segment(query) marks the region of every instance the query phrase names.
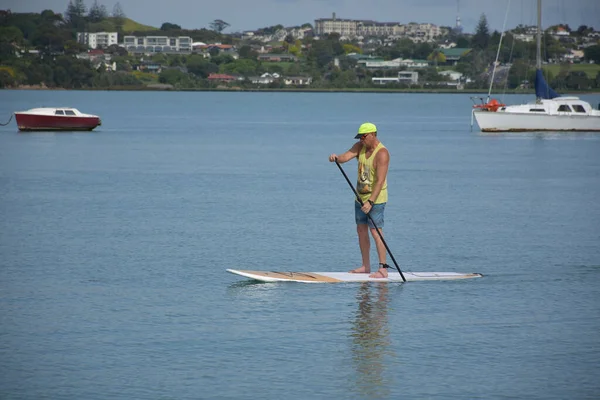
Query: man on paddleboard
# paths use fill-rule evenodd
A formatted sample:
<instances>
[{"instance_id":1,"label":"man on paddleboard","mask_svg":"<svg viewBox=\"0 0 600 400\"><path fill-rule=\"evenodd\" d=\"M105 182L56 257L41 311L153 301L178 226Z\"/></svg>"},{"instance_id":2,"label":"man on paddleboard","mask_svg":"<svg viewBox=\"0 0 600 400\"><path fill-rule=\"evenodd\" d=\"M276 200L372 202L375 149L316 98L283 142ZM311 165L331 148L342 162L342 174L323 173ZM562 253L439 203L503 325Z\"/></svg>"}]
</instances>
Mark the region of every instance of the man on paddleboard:
<instances>
[{"instance_id":1,"label":"man on paddleboard","mask_svg":"<svg viewBox=\"0 0 600 400\"><path fill-rule=\"evenodd\" d=\"M379 270L369 276L373 278L387 278L386 249L382 239L377 232L378 227L383 237L384 211L388 196L387 191L387 174L389 166L389 153L377 137L377 129L375 125L367 122L361 125L355 138L359 140L347 151L341 155L331 154L329 158L330 163L336 161L341 164L356 158L358 159L358 173L357 192L363 203L362 208L359 202L355 200L355 217L360 249L362 257L362 266L349 272L356 273L370 273L371 269L369 256L370 252L370 245L369 230L375 242L379 261ZM368 213L372 219L367 218Z\"/></svg>"}]
</instances>

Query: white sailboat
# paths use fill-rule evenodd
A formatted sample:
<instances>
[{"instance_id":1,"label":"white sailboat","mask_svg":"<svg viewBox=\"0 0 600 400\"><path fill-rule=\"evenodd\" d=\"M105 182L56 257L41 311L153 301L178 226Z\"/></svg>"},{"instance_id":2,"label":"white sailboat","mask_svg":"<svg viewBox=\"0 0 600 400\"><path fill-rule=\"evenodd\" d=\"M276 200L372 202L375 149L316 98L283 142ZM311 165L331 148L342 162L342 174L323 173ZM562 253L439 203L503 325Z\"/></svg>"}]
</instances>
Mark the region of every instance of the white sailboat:
<instances>
[{"instance_id":1,"label":"white sailboat","mask_svg":"<svg viewBox=\"0 0 600 400\"><path fill-rule=\"evenodd\" d=\"M541 66L541 47L542 33L541 0L537 0L537 42L535 86L536 92L536 100L526 104L514 105L508 105L500 104L494 99L484 104L474 106L472 113L472 123L474 117L482 132L515 132L538 131L600 131L600 110L595 110L588 102L572 96L561 96L548 86L543 76Z\"/></svg>"}]
</instances>

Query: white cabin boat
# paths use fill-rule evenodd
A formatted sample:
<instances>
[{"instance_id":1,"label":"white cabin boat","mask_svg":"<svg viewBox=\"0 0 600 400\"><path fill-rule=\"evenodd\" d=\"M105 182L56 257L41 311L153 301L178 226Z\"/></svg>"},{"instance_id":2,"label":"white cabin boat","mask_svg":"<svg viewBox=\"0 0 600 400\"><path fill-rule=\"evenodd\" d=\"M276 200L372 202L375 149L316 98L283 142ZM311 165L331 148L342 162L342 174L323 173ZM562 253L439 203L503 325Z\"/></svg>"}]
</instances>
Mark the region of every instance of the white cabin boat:
<instances>
[{"instance_id":1,"label":"white cabin boat","mask_svg":"<svg viewBox=\"0 0 600 400\"><path fill-rule=\"evenodd\" d=\"M505 106L501 105L496 111L481 109L474 109L473 114L482 132L510 132L533 131L600 131L600 110L596 110L587 102L576 97L557 97L552 99L541 99L525 104Z\"/></svg>"},{"instance_id":2,"label":"white cabin boat","mask_svg":"<svg viewBox=\"0 0 600 400\"><path fill-rule=\"evenodd\" d=\"M527 104L509 105L501 104L495 99L483 104L475 105L472 111L471 125L475 119L482 132L513 132L536 131L600 131L600 109L596 110L587 102L576 97L566 97L561 96L548 86L542 73L541 52L542 25L541 8L541 0L537 0L537 18L536 73L535 80L536 100Z\"/></svg>"}]
</instances>

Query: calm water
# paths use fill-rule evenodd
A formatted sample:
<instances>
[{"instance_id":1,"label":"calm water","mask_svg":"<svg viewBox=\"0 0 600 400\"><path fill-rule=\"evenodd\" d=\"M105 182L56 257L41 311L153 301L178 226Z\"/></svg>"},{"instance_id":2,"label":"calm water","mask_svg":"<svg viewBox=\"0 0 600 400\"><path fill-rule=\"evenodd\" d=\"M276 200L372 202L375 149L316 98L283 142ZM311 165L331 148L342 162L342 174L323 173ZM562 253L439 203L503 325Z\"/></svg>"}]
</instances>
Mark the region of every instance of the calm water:
<instances>
[{"instance_id":1,"label":"calm water","mask_svg":"<svg viewBox=\"0 0 600 400\"><path fill-rule=\"evenodd\" d=\"M0 121L5 122L12 112L39 106L68 105L102 116L103 126L91 133L18 133L14 121L0 129L0 399L398 399L473 399L478 398L591 399L600 397L600 134L520 134L485 136L470 130L470 95L102 92L0 91ZM258 284L224 272L226 268L319 271L343 271L358 266L360 258L353 219L352 193L328 154L348 150L360 122L375 122L392 157L389 175L390 201L386 210L386 240L404 271L483 272L483 280L398 284ZM343 165L354 181L356 163ZM528 97L511 96L503 100L512 104ZM600 95L582 96L597 106Z\"/></svg>"}]
</instances>

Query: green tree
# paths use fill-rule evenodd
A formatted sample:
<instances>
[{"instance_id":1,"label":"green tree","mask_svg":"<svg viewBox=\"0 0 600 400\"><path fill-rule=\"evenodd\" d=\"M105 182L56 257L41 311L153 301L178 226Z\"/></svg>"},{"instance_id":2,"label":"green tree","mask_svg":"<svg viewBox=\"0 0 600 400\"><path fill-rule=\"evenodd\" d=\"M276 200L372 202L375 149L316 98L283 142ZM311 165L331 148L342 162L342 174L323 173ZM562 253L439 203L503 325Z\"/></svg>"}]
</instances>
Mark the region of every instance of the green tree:
<instances>
[{"instance_id":1,"label":"green tree","mask_svg":"<svg viewBox=\"0 0 600 400\"><path fill-rule=\"evenodd\" d=\"M596 64L600 64L600 45L593 45L595 46L590 46L584 49L584 56L587 61L592 61Z\"/></svg>"},{"instance_id":2,"label":"green tree","mask_svg":"<svg viewBox=\"0 0 600 400\"><path fill-rule=\"evenodd\" d=\"M41 51L48 54L60 52L64 51L64 46L67 41L74 39L72 32L60 28L53 24L46 23L39 26L33 33L30 39L31 44Z\"/></svg>"},{"instance_id":3,"label":"green tree","mask_svg":"<svg viewBox=\"0 0 600 400\"><path fill-rule=\"evenodd\" d=\"M330 40L319 40L314 42L308 54L307 61L315 64L317 68L323 68L329 64L334 58L334 53L332 43Z\"/></svg>"},{"instance_id":4,"label":"green tree","mask_svg":"<svg viewBox=\"0 0 600 400\"><path fill-rule=\"evenodd\" d=\"M438 66L438 63L444 63L447 61L446 57L442 51L438 48L433 51L427 58L428 61L433 62L436 67Z\"/></svg>"},{"instance_id":5,"label":"green tree","mask_svg":"<svg viewBox=\"0 0 600 400\"><path fill-rule=\"evenodd\" d=\"M7 71L3 69L0 69L0 88L4 88L11 87L15 85L16 85L16 81L14 77Z\"/></svg>"},{"instance_id":6,"label":"green tree","mask_svg":"<svg viewBox=\"0 0 600 400\"><path fill-rule=\"evenodd\" d=\"M163 31L180 30L182 29L181 26L176 24L166 22L161 25L160 30Z\"/></svg>"},{"instance_id":7,"label":"green tree","mask_svg":"<svg viewBox=\"0 0 600 400\"><path fill-rule=\"evenodd\" d=\"M105 53L111 54L117 56L127 56L128 54L127 50L117 44L113 44L104 49Z\"/></svg>"},{"instance_id":8,"label":"green tree","mask_svg":"<svg viewBox=\"0 0 600 400\"><path fill-rule=\"evenodd\" d=\"M219 34L228 27L231 25L220 19L216 19L209 25L212 30L218 32Z\"/></svg>"},{"instance_id":9,"label":"green tree","mask_svg":"<svg viewBox=\"0 0 600 400\"><path fill-rule=\"evenodd\" d=\"M52 10L43 10L40 15L42 21L49 23L59 24L64 23L64 21L62 16L63 15L54 13Z\"/></svg>"},{"instance_id":10,"label":"green tree","mask_svg":"<svg viewBox=\"0 0 600 400\"><path fill-rule=\"evenodd\" d=\"M96 74L92 82L93 87L99 88L122 87L138 87L143 85L135 76L126 72L120 71L115 72L101 72Z\"/></svg>"},{"instance_id":11,"label":"green tree","mask_svg":"<svg viewBox=\"0 0 600 400\"><path fill-rule=\"evenodd\" d=\"M69 56L57 56L55 62L56 68L55 66L54 80L57 85L64 88L80 88L91 87L93 83L93 79L96 71L92 69L88 60L82 60Z\"/></svg>"},{"instance_id":12,"label":"green tree","mask_svg":"<svg viewBox=\"0 0 600 400\"><path fill-rule=\"evenodd\" d=\"M219 72L230 74L235 74L245 76L257 75L258 62L250 59L238 59L231 63L221 64L219 68Z\"/></svg>"},{"instance_id":13,"label":"green tree","mask_svg":"<svg viewBox=\"0 0 600 400\"><path fill-rule=\"evenodd\" d=\"M210 73L214 73L218 72L219 67L218 65L207 60L203 56L197 55L191 55L188 59L186 64L189 72L199 77L203 78L207 78Z\"/></svg>"},{"instance_id":14,"label":"green tree","mask_svg":"<svg viewBox=\"0 0 600 400\"><path fill-rule=\"evenodd\" d=\"M262 35L268 35L273 34L279 30L284 28L282 25L278 24L278 25L267 27L261 28L257 30L258 33Z\"/></svg>"},{"instance_id":15,"label":"green tree","mask_svg":"<svg viewBox=\"0 0 600 400\"><path fill-rule=\"evenodd\" d=\"M362 49L358 46L351 44L347 43L349 44L343 44L344 53L347 54L353 53L362 54Z\"/></svg>"},{"instance_id":16,"label":"green tree","mask_svg":"<svg viewBox=\"0 0 600 400\"><path fill-rule=\"evenodd\" d=\"M588 78L586 73L583 71L572 71L567 75L566 82L566 87L569 89L583 90L587 90L592 88L592 81Z\"/></svg>"},{"instance_id":17,"label":"green tree","mask_svg":"<svg viewBox=\"0 0 600 400\"><path fill-rule=\"evenodd\" d=\"M48 86L51 87L57 86L54 83L54 67L49 63L42 59L38 58L31 61L24 70L25 79L25 83L31 85L35 85L43 83Z\"/></svg>"},{"instance_id":18,"label":"green tree","mask_svg":"<svg viewBox=\"0 0 600 400\"><path fill-rule=\"evenodd\" d=\"M434 49L433 45L429 43L420 43L415 46L415 47L413 51L413 56L411 57L415 59L419 59L423 60L427 58L429 54L431 54Z\"/></svg>"},{"instance_id":19,"label":"green tree","mask_svg":"<svg viewBox=\"0 0 600 400\"><path fill-rule=\"evenodd\" d=\"M490 37L488 23L485 14L481 14L478 24L476 28L476 31L472 39L472 46L478 49L484 50L487 49L489 43Z\"/></svg>"},{"instance_id":20,"label":"green tree","mask_svg":"<svg viewBox=\"0 0 600 400\"><path fill-rule=\"evenodd\" d=\"M302 53L302 51L301 46L294 45L290 45L287 50L288 50L288 53L292 54L298 57L300 57Z\"/></svg>"},{"instance_id":21,"label":"green tree","mask_svg":"<svg viewBox=\"0 0 600 400\"><path fill-rule=\"evenodd\" d=\"M221 54L211 58L211 62L212 62L220 66L221 65L226 64L233 63L235 60L233 56L229 54Z\"/></svg>"},{"instance_id":22,"label":"green tree","mask_svg":"<svg viewBox=\"0 0 600 400\"><path fill-rule=\"evenodd\" d=\"M161 65L167 64L167 57L165 54L161 53L156 53L158 54L155 54L151 57L153 62L154 62Z\"/></svg>"},{"instance_id":23,"label":"green tree","mask_svg":"<svg viewBox=\"0 0 600 400\"><path fill-rule=\"evenodd\" d=\"M106 8L104 5L100 5L97 0L94 0L93 4L92 5L89 10L87 18L89 22L99 22L107 18L108 17L108 13Z\"/></svg>"},{"instance_id":24,"label":"green tree","mask_svg":"<svg viewBox=\"0 0 600 400\"><path fill-rule=\"evenodd\" d=\"M70 0L65 13L66 18L66 22L72 27L77 30L83 30L85 27L86 20L85 22L86 7L83 0Z\"/></svg>"},{"instance_id":25,"label":"green tree","mask_svg":"<svg viewBox=\"0 0 600 400\"><path fill-rule=\"evenodd\" d=\"M63 45L63 49L64 54L69 55L74 55L85 52L88 50L88 46L78 42L74 40L66 40Z\"/></svg>"},{"instance_id":26,"label":"green tree","mask_svg":"<svg viewBox=\"0 0 600 400\"><path fill-rule=\"evenodd\" d=\"M289 34L287 34L283 41L289 45L293 44L295 41L293 35Z\"/></svg>"},{"instance_id":27,"label":"green tree","mask_svg":"<svg viewBox=\"0 0 600 400\"><path fill-rule=\"evenodd\" d=\"M112 11L112 15L116 28L118 32L122 32L123 27L125 22L126 16L119 2L117 2L114 6Z\"/></svg>"},{"instance_id":28,"label":"green tree","mask_svg":"<svg viewBox=\"0 0 600 400\"><path fill-rule=\"evenodd\" d=\"M184 73L177 69L164 69L159 75L159 82L165 84L170 84L176 87L180 83L188 80L188 76Z\"/></svg>"},{"instance_id":29,"label":"green tree","mask_svg":"<svg viewBox=\"0 0 600 400\"><path fill-rule=\"evenodd\" d=\"M288 68L286 72L287 75L292 76L300 75L301 73L301 68L299 64L297 63L292 63Z\"/></svg>"},{"instance_id":30,"label":"green tree","mask_svg":"<svg viewBox=\"0 0 600 400\"><path fill-rule=\"evenodd\" d=\"M23 42L23 34L20 29L14 26L9 26L5 27L0 27L0 40L9 43L13 43L18 45Z\"/></svg>"},{"instance_id":31,"label":"green tree","mask_svg":"<svg viewBox=\"0 0 600 400\"><path fill-rule=\"evenodd\" d=\"M508 88L516 88L520 86L522 82L528 79L531 69L528 63L525 60L519 59L513 62L508 74Z\"/></svg>"},{"instance_id":32,"label":"green tree","mask_svg":"<svg viewBox=\"0 0 600 400\"><path fill-rule=\"evenodd\" d=\"M239 47L238 53L240 58L245 59L249 59L256 60L258 53L251 48L250 46L246 45Z\"/></svg>"},{"instance_id":33,"label":"green tree","mask_svg":"<svg viewBox=\"0 0 600 400\"><path fill-rule=\"evenodd\" d=\"M469 39L464 36L459 36L457 39L456 43L458 48L469 48L470 46L470 44Z\"/></svg>"}]
</instances>

